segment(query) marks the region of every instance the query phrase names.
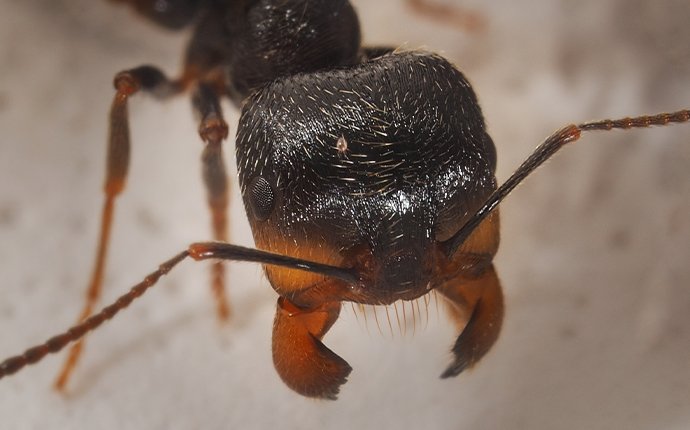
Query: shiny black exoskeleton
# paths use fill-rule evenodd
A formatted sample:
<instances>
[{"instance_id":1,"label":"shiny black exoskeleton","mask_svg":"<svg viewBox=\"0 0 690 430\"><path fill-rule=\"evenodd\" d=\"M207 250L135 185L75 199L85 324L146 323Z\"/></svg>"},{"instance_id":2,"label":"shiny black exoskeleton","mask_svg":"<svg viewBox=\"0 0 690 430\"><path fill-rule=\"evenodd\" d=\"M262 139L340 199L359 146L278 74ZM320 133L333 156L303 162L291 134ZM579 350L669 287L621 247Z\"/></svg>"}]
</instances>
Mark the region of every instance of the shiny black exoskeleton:
<instances>
[{"instance_id":1,"label":"shiny black exoskeleton","mask_svg":"<svg viewBox=\"0 0 690 430\"><path fill-rule=\"evenodd\" d=\"M338 318L343 302L379 305L420 298L433 290L445 300L460 332L452 348L453 360L441 377L452 377L478 362L497 340L503 321L503 294L492 262L499 245L499 203L529 174L562 147L589 131L638 128L690 121L690 110L566 126L552 135L497 189L495 176L496 152L486 130L477 100L465 77L445 59L428 53L361 48L358 20L348 0L115 0L127 3L158 24L171 28L195 25L181 77L171 80L155 67L143 66L116 74L116 91L111 110L105 197L98 252L85 306L75 327L0 363L0 379L76 342L55 385L62 389L80 356L82 336L117 314L186 258L261 262L273 288L279 294L273 332L273 362L280 377L291 388L306 396L335 399L352 368L321 341ZM202 156L203 174L216 242L196 243L166 262L112 304L96 313L92 312L100 294L115 201L126 183L130 148L127 102L139 90L165 98L189 89L199 121L199 134L205 144ZM241 190L258 250L227 244L228 189L221 143L229 134L219 102L225 96L243 109L237 135L237 156ZM220 319L228 316L223 264L212 265L212 285Z\"/></svg>"},{"instance_id":2,"label":"shiny black exoskeleton","mask_svg":"<svg viewBox=\"0 0 690 430\"><path fill-rule=\"evenodd\" d=\"M409 52L387 55L352 67L291 76L275 80L248 99L242 111L236 143L236 153L242 193L256 241L261 248L284 252L271 246L272 237L288 237L300 247L319 247L345 256L356 249L365 248L377 265L376 284L366 286L369 303L391 303L396 300L416 298L427 292L434 272L432 246L453 235L495 188L496 149L485 129L481 112L473 91L464 76L442 57L426 53ZM338 142L346 142L346 149L338 148ZM290 249L289 256L300 251Z\"/></svg>"},{"instance_id":3,"label":"shiny black exoskeleton","mask_svg":"<svg viewBox=\"0 0 690 430\"><path fill-rule=\"evenodd\" d=\"M416 299L435 289L451 303L451 313L460 322L469 315L469 322L454 347L455 361L443 376L453 376L480 359L494 343L501 326L503 307L501 289L491 262L498 245L498 214L491 214L456 248L456 234L495 189L495 149L487 134L476 97L463 75L443 58L424 52L399 53L390 48L361 48L358 18L348 0L115 0L129 4L150 20L170 29L193 26L181 76L172 80L154 66L143 66L118 73L114 78L116 91L111 110L105 197L98 254L85 305L77 325L67 332L0 364L0 378L76 341L121 310L185 257L245 260L263 263L270 283L279 294L273 337L273 360L279 374L289 387L306 396L334 399L352 368L320 341L336 320L343 301L377 305ZM93 315L100 294L115 200L126 184L130 149L127 99L141 91L165 98L190 90L203 142L202 170L216 243L196 244L166 263L116 303ZM219 102L225 96L243 109L237 133L237 155L241 190L258 250L241 249L227 243L228 186L221 143L230 133ZM229 316L222 264L212 265L212 285L221 319ZM55 385L63 388L80 356L82 343L75 344Z\"/></svg>"},{"instance_id":4,"label":"shiny black exoskeleton","mask_svg":"<svg viewBox=\"0 0 690 430\"><path fill-rule=\"evenodd\" d=\"M360 30L358 18L351 4L346 0L194 0L124 1L135 5L138 10L154 22L172 29L193 25L194 31L185 56L185 63L192 67L194 73L218 72L221 67L225 89L238 106L250 92L278 77L356 64L360 57Z\"/></svg>"}]
</instances>

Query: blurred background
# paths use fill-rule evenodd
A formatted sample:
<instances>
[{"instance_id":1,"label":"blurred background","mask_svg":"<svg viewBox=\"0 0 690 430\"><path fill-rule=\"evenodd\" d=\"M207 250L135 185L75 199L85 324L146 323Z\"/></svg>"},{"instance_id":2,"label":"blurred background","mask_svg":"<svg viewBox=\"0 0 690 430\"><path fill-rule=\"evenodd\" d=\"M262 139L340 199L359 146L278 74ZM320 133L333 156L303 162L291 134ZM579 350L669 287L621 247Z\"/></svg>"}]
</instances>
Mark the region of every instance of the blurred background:
<instances>
[{"instance_id":1,"label":"blurred background","mask_svg":"<svg viewBox=\"0 0 690 430\"><path fill-rule=\"evenodd\" d=\"M90 337L66 397L50 390L64 353L0 382L0 417L5 428L135 428L158 429L214 428L653 429L687 429L690 422L690 124L661 129L590 134L563 151L514 192L502 206L502 246L496 262L504 287L507 312L501 339L478 367L452 380L439 380L457 334L441 308L409 322L406 336L388 326L380 309L381 331L370 313L366 322L348 307L324 341L355 368L337 402L309 401L286 389L272 368L269 340L276 296L255 264L235 264L228 271L234 319L221 327L215 317L206 264L185 264L123 314ZM0 358L18 353L71 325L80 309L93 258L101 209L107 112L113 95L111 83L114 72L147 62L175 75L188 34L163 31L138 18L126 7L93 0L0 1ZM690 108L690 3L684 0L435 1L479 13L486 25L482 31L466 31L413 12L402 0L353 1L361 18L364 42L433 50L451 59L473 82L499 154L498 180L503 181L546 136L567 123ZM133 156L127 192L118 202L104 297L109 302L190 242L211 238L199 163L202 146L185 96L164 104L138 96L131 102ZM232 241L249 246L252 241L234 179L232 193ZM226 117L234 132L239 113L226 103ZM234 178L233 139L225 152Z\"/></svg>"}]
</instances>

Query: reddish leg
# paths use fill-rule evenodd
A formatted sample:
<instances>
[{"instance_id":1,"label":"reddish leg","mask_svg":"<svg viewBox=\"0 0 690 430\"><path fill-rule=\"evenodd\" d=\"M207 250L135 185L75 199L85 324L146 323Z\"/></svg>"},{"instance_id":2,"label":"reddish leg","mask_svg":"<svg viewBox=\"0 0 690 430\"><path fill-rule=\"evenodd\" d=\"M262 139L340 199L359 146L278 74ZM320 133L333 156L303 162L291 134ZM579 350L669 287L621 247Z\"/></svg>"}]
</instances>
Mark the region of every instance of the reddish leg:
<instances>
[{"instance_id":1,"label":"reddish leg","mask_svg":"<svg viewBox=\"0 0 690 430\"><path fill-rule=\"evenodd\" d=\"M330 302L311 308L301 308L282 297L279 298L273 332L273 342L272 346L274 366L282 379L290 388L305 396L335 400L339 391L339 387L346 382L347 377L352 370L348 363L324 345L321 340L339 316L341 306L339 302Z\"/></svg>"},{"instance_id":2,"label":"reddish leg","mask_svg":"<svg viewBox=\"0 0 690 430\"><path fill-rule=\"evenodd\" d=\"M199 133L202 139L206 144L202 156L202 173L207 192L207 200L212 216L212 226L215 241L228 242L227 219L228 197L228 180L223 156L221 142L228 137L228 127L223 118L218 95L210 85L201 83L194 92L193 99L193 104L195 111L200 119ZM212 267L212 289L216 299L217 311L220 320L226 320L230 313L224 282L224 264L220 261L214 263Z\"/></svg>"},{"instance_id":3,"label":"reddish leg","mask_svg":"<svg viewBox=\"0 0 690 430\"><path fill-rule=\"evenodd\" d=\"M501 329L504 311L503 297L501 287L493 265L491 265L480 275L474 279L457 278L447 282L438 290L448 301L451 314L461 327L463 322L467 321L452 349L454 356L454 362L442 373L442 378L456 376L467 368L477 363L490 349L497 339Z\"/></svg>"},{"instance_id":4,"label":"reddish leg","mask_svg":"<svg viewBox=\"0 0 690 430\"><path fill-rule=\"evenodd\" d=\"M129 97L141 90L149 92L160 98L166 98L175 95L185 88L186 81L169 81L158 69L148 66L142 67L119 73L115 77L114 84L117 91L112 104L110 114L109 140L108 144L106 178L104 187L105 199L102 215L100 235L98 243L96 258L86 294L86 301L77 321L82 322L91 316L101 294L102 285L114 211L115 199L124 190L129 164L130 143L127 102ZM73 345L58 377L55 382L56 389L63 390L71 374L79 359L83 346L83 340Z\"/></svg>"}]
</instances>

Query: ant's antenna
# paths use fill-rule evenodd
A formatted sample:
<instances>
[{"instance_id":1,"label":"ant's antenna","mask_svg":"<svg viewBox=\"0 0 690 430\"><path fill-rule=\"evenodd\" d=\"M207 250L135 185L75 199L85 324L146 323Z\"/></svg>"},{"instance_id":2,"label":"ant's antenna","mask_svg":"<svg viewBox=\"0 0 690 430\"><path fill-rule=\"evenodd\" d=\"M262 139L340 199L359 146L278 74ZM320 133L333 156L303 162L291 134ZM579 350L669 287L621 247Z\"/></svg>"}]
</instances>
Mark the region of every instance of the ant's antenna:
<instances>
[{"instance_id":1,"label":"ant's antenna","mask_svg":"<svg viewBox=\"0 0 690 430\"><path fill-rule=\"evenodd\" d=\"M446 255L452 256L478 226L500 203L507 195L531 173L565 145L578 140L583 132L594 131L608 131L614 129L621 129L644 128L652 126L664 126L674 123L690 122L690 110L686 109L670 113L664 113L648 116L643 116L613 120L604 120L585 123L578 125L569 125L559 130L547 138L522 164L505 183L492 193L483 205L463 226L457 233L443 243Z\"/></svg>"},{"instance_id":2,"label":"ant's antenna","mask_svg":"<svg viewBox=\"0 0 690 430\"><path fill-rule=\"evenodd\" d=\"M163 263L157 269L115 301L84 321L53 337L44 343L28 349L22 354L7 359L0 363L0 380L4 377L15 373L27 365L36 363L49 354L58 352L69 344L78 340L90 331L94 330L107 320L112 318L136 299L143 295L149 288L156 284L160 277L168 273L178 264L189 257L197 261L213 259L254 262L285 267L315 273L342 280L350 284L356 284L361 280L357 270L333 266L225 243L206 242L191 244L189 248Z\"/></svg>"}]
</instances>

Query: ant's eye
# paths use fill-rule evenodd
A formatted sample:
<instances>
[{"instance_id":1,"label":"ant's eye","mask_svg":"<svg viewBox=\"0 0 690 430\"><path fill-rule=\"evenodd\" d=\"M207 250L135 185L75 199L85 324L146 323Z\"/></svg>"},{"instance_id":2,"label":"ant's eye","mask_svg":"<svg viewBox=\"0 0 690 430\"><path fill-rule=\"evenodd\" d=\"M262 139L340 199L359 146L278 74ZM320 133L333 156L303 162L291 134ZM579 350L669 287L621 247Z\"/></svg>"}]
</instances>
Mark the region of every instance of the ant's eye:
<instances>
[{"instance_id":1,"label":"ant's eye","mask_svg":"<svg viewBox=\"0 0 690 430\"><path fill-rule=\"evenodd\" d=\"M262 221L267 219L273 210L276 200L276 194L273 186L263 177L257 175L251 182L249 189L249 200L254 215L257 219Z\"/></svg>"}]
</instances>

